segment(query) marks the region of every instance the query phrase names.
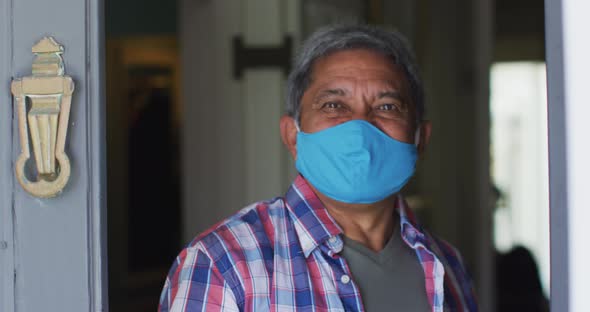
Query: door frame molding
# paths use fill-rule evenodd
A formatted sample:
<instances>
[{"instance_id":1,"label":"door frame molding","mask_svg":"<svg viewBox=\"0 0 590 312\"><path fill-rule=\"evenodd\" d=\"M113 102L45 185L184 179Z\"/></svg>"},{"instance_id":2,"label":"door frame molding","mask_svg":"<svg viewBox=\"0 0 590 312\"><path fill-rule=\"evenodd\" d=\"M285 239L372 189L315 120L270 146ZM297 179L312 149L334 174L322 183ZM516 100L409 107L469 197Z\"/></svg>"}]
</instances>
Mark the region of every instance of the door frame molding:
<instances>
[{"instance_id":1,"label":"door frame molding","mask_svg":"<svg viewBox=\"0 0 590 312\"><path fill-rule=\"evenodd\" d=\"M86 0L86 61L88 65L86 74L87 100L87 132L88 182L88 224L90 236L88 240L90 280L89 286L90 296L90 311L108 311L107 221L106 192L107 188L106 169L106 125L105 72L106 68L105 51L104 0Z\"/></svg>"},{"instance_id":2,"label":"door frame molding","mask_svg":"<svg viewBox=\"0 0 590 312\"><path fill-rule=\"evenodd\" d=\"M551 273L550 283L551 311L568 311L569 309L568 242L567 176L565 107L563 101L565 96L564 75L562 0L555 1L545 0L546 63L547 69L547 100L549 163L550 219L550 269Z\"/></svg>"},{"instance_id":3,"label":"door frame molding","mask_svg":"<svg viewBox=\"0 0 590 312\"><path fill-rule=\"evenodd\" d=\"M14 174L12 158L13 154L13 132L12 125L13 113L12 96L10 92L11 72L12 74L13 44L12 25L11 14L13 5L12 0L0 0L0 42L4 43L0 47L0 78L2 76L0 92L0 147L0 191L0 311L13 311L15 307L14 245L13 228Z\"/></svg>"},{"instance_id":4,"label":"door frame molding","mask_svg":"<svg viewBox=\"0 0 590 312\"><path fill-rule=\"evenodd\" d=\"M0 0L0 62L0 158L0 310L5 312L42 310L83 311L108 311L107 280L106 193L106 141L104 73L104 25L103 0L53 0L49 1L27 0ZM65 48L66 73L74 78L76 89L72 103L66 150L72 161L72 176L63 193L52 199L38 199L28 194L15 183L14 162L20 149L10 84L13 78L30 75L33 56L30 52L33 44L45 36L54 36ZM62 300L74 295L76 300Z\"/></svg>"},{"instance_id":5,"label":"door frame molding","mask_svg":"<svg viewBox=\"0 0 590 312\"><path fill-rule=\"evenodd\" d=\"M590 277L590 269L585 261L590 255L590 248L585 240L590 234L590 228L587 224L590 214L588 209L587 180L590 173L590 149L588 145L587 134L590 130L587 120L590 110L587 101L587 76L590 69L590 61L587 56L590 52L590 41L584 33L590 24L585 14L590 10L590 4L571 0L545 0L546 26L546 48L548 87L548 115L551 241L551 303L552 311L581 311L587 308L587 282Z\"/></svg>"}]
</instances>

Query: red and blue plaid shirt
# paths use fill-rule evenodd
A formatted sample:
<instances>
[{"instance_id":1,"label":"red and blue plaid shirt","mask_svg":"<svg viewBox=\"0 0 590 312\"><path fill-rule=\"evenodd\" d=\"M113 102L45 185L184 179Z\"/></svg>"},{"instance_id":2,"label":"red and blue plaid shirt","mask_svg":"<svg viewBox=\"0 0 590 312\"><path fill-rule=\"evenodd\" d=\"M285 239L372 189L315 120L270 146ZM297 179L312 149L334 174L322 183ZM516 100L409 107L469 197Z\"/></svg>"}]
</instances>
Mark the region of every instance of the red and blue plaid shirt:
<instances>
[{"instance_id":1,"label":"red and blue plaid shirt","mask_svg":"<svg viewBox=\"0 0 590 312\"><path fill-rule=\"evenodd\" d=\"M343 249L342 231L304 179L298 176L284 197L252 204L200 235L182 251L173 264L162 291L159 308L159 312L215 311L364 311L359 289L352 279L345 260L339 254ZM396 208L400 215L400 223L403 240L415 251L424 271L427 296L433 311L477 311L472 286L459 255L454 248L430 235L418 226L402 198L398 196Z\"/></svg>"}]
</instances>

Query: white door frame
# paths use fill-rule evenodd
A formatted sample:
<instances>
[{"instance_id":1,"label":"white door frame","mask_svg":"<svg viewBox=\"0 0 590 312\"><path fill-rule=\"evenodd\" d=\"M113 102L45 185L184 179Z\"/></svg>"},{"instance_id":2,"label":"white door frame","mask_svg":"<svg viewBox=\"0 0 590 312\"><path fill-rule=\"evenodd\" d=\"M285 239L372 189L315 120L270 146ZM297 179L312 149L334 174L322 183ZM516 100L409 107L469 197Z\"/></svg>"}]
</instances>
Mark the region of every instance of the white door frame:
<instances>
[{"instance_id":1,"label":"white door frame","mask_svg":"<svg viewBox=\"0 0 590 312\"><path fill-rule=\"evenodd\" d=\"M587 32L590 22L587 17L590 7L587 2L571 0L546 0L545 4L546 20L546 51L548 78L548 108L550 196L551 242L551 303L552 311L587 311L587 282L590 277L590 269L587 264L587 260L590 255L590 246L586 240L590 235L588 223L590 216L590 200L588 199L587 180L590 175L590 150L588 136L590 129L588 118L590 114L590 107L588 103L588 73L590 73L590 43Z\"/></svg>"}]
</instances>

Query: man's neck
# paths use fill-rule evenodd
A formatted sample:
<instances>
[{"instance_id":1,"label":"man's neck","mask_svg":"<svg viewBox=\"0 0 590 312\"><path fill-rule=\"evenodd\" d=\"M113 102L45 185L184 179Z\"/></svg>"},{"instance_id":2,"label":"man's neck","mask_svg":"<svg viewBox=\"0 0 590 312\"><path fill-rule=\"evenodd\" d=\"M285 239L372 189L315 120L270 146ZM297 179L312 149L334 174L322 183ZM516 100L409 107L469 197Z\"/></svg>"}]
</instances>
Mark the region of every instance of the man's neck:
<instances>
[{"instance_id":1,"label":"man's neck","mask_svg":"<svg viewBox=\"0 0 590 312\"><path fill-rule=\"evenodd\" d=\"M385 246L390 238L397 223L399 223L399 218L398 214L394 212L395 207L394 203L395 199L395 195L389 197L379 202L371 204L350 204L336 201L322 194L314 189L314 191L336 222L342 229L345 236L361 243L375 252L381 251Z\"/></svg>"}]
</instances>

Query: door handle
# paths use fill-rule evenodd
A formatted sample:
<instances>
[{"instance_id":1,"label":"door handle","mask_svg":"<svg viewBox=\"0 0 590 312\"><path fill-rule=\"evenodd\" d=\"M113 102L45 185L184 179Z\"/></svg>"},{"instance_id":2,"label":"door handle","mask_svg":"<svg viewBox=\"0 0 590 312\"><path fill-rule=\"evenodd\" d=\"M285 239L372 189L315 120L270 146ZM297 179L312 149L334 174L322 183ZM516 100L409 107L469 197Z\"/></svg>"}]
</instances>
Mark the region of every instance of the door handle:
<instances>
[{"instance_id":1,"label":"door handle","mask_svg":"<svg viewBox=\"0 0 590 312\"><path fill-rule=\"evenodd\" d=\"M32 47L32 51L35 56L32 65L32 76L13 79L11 86L11 90L14 97L17 114L21 148L21 153L18 157L15 164L16 177L20 185L28 192L34 196L44 198L54 197L61 192L68 182L71 172L70 161L64 150L65 146L72 95L74 90L74 83L71 77L64 75L63 47L51 37L44 37ZM26 166L31 156L30 146L32 146L35 166ZM36 179L29 179L28 175L34 175L36 171Z\"/></svg>"}]
</instances>

